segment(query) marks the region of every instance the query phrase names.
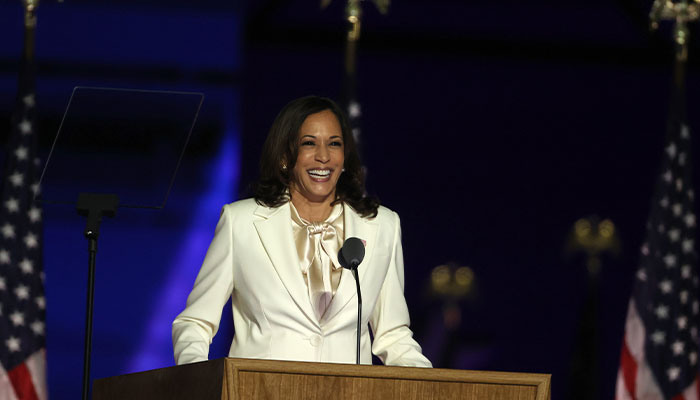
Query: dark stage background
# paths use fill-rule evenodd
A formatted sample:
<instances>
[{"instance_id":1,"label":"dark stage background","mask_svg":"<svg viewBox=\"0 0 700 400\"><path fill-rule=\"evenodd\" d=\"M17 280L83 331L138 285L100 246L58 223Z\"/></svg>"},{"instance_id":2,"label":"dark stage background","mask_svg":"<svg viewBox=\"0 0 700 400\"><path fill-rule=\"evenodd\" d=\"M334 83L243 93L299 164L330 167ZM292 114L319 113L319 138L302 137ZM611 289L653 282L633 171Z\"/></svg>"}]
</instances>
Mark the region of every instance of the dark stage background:
<instances>
[{"instance_id":1,"label":"dark stage background","mask_svg":"<svg viewBox=\"0 0 700 400\"><path fill-rule=\"evenodd\" d=\"M657 168L662 153L673 57L668 28L653 35L647 30L650 1L616 0L515 1L397 0L384 17L367 1L358 56L358 98L362 105L361 145L368 172L368 190L401 215L406 266L406 291L416 337L437 367L553 373L553 399L567 398L572 366L582 344L576 340L588 290L584 258L564 251L576 220L594 215L614 222L620 242L620 254L604 258L598 278L596 326L598 346L590 370L598 380L600 398L612 398L627 305ZM63 3L44 0L39 7L36 45L38 102L43 152L48 150L74 85L204 92L206 99L169 203L163 212L121 209L115 219L103 222L96 278L93 378L173 365L169 325L183 306L214 230L221 205L247 196L247 187L255 178L260 148L275 114L290 99L311 93L338 98L342 95L344 33L343 4L338 0L322 11L316 1L105 1L67 0ZM83 221L70 207L48 206L44 210L49 386L51 399L79 398L81 385L87 256ZM0 125L6 142L22 47L23 11L19 0L0 2ZM458 303L462 321L448 329L443 320L444 301L429 294L432 268L448 263L473 269L475 289ZM700 131L699 104L698 47L693 27L687 87L691 131ZM232 332L229 309L224 311L223 326L212 347L211 358L225 356ZM139 149L124 149L125 159Z\"/></svg>"}]
</instances>

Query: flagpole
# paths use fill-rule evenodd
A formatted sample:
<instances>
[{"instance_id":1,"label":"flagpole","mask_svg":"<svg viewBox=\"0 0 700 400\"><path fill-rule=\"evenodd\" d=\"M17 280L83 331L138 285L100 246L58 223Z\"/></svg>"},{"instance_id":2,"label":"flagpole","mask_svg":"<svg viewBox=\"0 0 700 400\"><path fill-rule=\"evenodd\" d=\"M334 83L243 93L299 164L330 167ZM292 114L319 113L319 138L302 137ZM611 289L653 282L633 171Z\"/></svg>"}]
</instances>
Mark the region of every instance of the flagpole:
<instances>
[{"instance_id":1,"label":"flagpole","mask_svg":"<svg viewBox=\"0 0 700 400\"><path fill-rule=\"evenodd\" d=\"M348 121L359 152L361 146L359 121L361 113L360 104L357 98L356 92L357 72L357 49L360 36L362 12L361 0L347 0L345 7L345 20L348 25L345 46L345 53L343 77L343 84L342 103L348 117ZM388 11L390 0L372 0L381 14L386 14ZM333 0L321 0L321 8L327 7Z\"/></svg>"},{"instance_id":2,"label":"flagpole","mask_svg":"<svg viewBox=\"0 0 700 400\"><path fill-rule=\"evenodd\" d=\"M360 37L362 10L359 0L348 0L345 9L345 16L347 24L347 30L345 48L345 53L343 83L342 104L348 117L348 121L358 151L361 155L362 142L360 136L360 104L357 97L357 80L356 71L358 42Z\"/></svg>"},{"instance_id":3,"label":"flagpole","mask_svg":"<svg viewBox=\"0 0 700 400\"><path fill-rule=\"evenodd\" d=\"M673 82L672 107L677 102L684 104L685 88L686 65L688 58L688 43L690 39L690 33L688 28L688 24L700 19L700 4L695 1L682 0L675 2L667 0L654 0L649 16L650 20L650 27L652 31L657 30L661 21L671 21L674 23L673 30L673 36L675 51L673 74Z\"/></svg>"},{"instance_id":4,"label":"flagpole","mask_svg":"<svg viewBox=\"0 0 700 400\"><path fill-rule=\"evenodd\" d=\"M347 35L345 57L345 73L347 78L354 78L356 63L356 46L360 36L361 22L361 17L362 11L359 0L349 0L345 12L347 21L349 25Z\"/></svg>"},{"instance_id":5,"label":"flagpole","mask_svg":"<svg viewBox=\"0 0 700 400\"><path fill-rule=\"evenodd\" d=\"M683 88L685 83L685 66L688 56L688 42L690 38L688 23L700 19L700 5L695 2L689 3L688 0L683 0L676 2L665 0L655 0L649 15L650 19L650 26L652 31L658 29L659 21L674 21L674 27L673 31L675 47L674 84L678 88Z\"/></svg>"},{"instance_id":6,"label":"flagpole","mask_svg":"<svg viewBox=\"0 0 700 400\"><path fill-rule=\"evenodd\" d=\"M686 20L678 17L674 29L674 37L676 49L674 67L674 84L676 88L680 93L684 93L685 81L685 68L688 56L688 47L689 33Z\"/></svg>"},{"instance_id":7,"label":"flagpole","mask_svg":"<svg viewBox=\"0 0 700 400\"><path fill-rule=\"evenodd\" d=\"M23 54L27 62L33 61L34 55L35 29L37 21L36 12L40 0L22 0L25 10L24 27L25 25L24 36L24 52Z\"/></svg>"}]
</instances>

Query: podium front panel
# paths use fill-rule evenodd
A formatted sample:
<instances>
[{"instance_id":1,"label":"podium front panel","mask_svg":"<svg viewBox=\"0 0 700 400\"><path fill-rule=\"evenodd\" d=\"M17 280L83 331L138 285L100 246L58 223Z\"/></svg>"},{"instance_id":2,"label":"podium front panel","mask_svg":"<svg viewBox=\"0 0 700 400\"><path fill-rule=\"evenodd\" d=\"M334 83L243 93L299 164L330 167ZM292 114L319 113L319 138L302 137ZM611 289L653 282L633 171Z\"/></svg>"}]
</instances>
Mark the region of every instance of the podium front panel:
<instances>
[{"instance_id":1,"label":"podium front panel","mask_svg":"<svg viewBox=\"0 0 700 400\"><path fill-rule=\"evenodd\" d=\"M110 400L127 399L131 400L188 399L211 400L279 400L294 399L325 400L330 398L345 400L429 399L442 400L459 399L478 400L546 400L550 398L550 375L518 373L359 365L298 362L228 358L96 380L94 385L93 400Z\"/></svg>"}]
</instances>

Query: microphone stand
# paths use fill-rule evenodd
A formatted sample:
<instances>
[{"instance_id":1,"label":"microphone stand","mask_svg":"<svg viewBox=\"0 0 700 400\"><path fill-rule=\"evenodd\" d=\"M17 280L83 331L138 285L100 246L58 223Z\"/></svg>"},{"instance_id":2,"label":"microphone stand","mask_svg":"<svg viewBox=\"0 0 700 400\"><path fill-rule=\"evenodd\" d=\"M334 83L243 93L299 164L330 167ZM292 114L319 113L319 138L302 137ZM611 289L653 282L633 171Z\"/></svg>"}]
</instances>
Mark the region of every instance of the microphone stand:
<instances>
[{"instance_id":1,"label":"microphone stand","mask_svg":"<svg viewBox=\"0 0 700 400\"><path fill-rule=\"evenodd\" d=\"M351 271L355 280L356 284L358 303L357 301L358 306L357 311L358 311L357 324L357 333L356 360L356 364L359 366L360 362L361 330L361 320L362 300L360 287L358 273L358 265L353 265Z\"/></svg>"},{"instance_id":2,"label":"microphone stand","mask_svg":"<svg viewBox=\"0 0 700 400\"><path fill-rule=\"evenodd\" d=\"M361 327L362 313L362 300L358 272L358 267L365 255L364 243L359 239L355 237L347 238L342 247L338 253L338 260L344 268L350 269L355 280L356 284L358 312L357 323L356 365L360 365L361 350L360 352L361 342L361 335L362 331Z\"/></svg>"}]
</instances>

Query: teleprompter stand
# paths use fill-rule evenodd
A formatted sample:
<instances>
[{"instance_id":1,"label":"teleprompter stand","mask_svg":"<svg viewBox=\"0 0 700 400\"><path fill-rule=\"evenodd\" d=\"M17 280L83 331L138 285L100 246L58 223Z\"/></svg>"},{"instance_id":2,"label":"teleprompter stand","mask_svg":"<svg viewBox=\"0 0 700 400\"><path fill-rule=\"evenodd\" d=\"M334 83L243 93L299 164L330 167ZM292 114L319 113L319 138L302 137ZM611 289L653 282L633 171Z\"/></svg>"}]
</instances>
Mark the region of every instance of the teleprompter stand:
<instances>
[{"instance_id":1,"label":"teleprompter stand","mask_svg":"<svg viewBox=\"0 0 700 400\"><path fill-rule=\"evenodd\" d=\"M82 399L88 400L90 392L90 375L96 259L101 219L105 217L115 217L117 208L163 209L165 205L203 100L203 94L197 93L115 89L110 88L76 87L73 92L47 160L40 182L42 189L37 199L46 204L75 205L79 215L86 217L84 235L88 241L88 273Z\"/></svg>"},{"instance_id":2,"label":"teleprompter stand","mask_svg":"<svg viewBox=\"0 0 700 400\"><path fill-rule=\"evenodd\" d=\"M76 206L79 215L86 217L87 221L84 235L88 239L89 267L88 278L85 338L83 380L83 400L87 400L89 393L89 386L91 355L92 329L94 294L94 282L97 248L97 243L99 236L99 230L102 217L106 216L111 218L115 216L119 201L118 196L114 194L105 194L79 193L78 200Z\"/></svg>"}]
</instances>

